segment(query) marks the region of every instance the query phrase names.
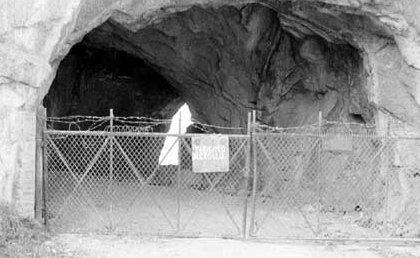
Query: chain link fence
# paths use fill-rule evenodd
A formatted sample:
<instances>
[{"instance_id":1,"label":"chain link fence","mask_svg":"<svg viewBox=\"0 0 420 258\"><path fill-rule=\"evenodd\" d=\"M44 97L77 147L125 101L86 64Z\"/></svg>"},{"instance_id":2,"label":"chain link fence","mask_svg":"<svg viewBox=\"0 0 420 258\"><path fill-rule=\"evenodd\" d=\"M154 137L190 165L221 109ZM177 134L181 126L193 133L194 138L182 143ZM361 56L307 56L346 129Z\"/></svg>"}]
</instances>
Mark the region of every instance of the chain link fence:
<instances>
[{"instance_id":1,"label":"chain link fence","mask_svg":"<svg viewBox=\"0 0 420 258\"><path fill-rule=\"evenodd\" d=\"M191 138L200 135L171 135L178 138L179 165L162 165L169 152L174 148L175 142L162 159L158 160L167 134L152 133L114 132L86 132L46 131L45 136L45 176L46 218L50 227L58 231L65 232L132 233L136 234L145 233L164 235L239 237L243 235L242 226L244 219L244 203L246 195L243 189L247 172L246 162L248 138L242 135L229 135L230 171L219 173L193 173L191 158Z\"/></svg>"},{"instance_id":2,"label":"chain link fence","mask_svg":"<svg viewBox=\"0 0 420 258\"><path fill-rule=\"evenodd\" d=\"M255 170L254 168L255 185L250 230L250 235L257 238L328 239L380 239L403 238L420 238L420 219L420 167L416 158L420 152L420 138L397 138L387 134L375 132L373 128L355 125L329 124L321 126L309 126L304 128L274 129L267 130L262 125L253 136ZM411 162L399 162L399 156L407 157L412 153ZM401 152L401 146L407 147Z\"/></svg>"},{"instance_id":3,"label":"chain link fence","mask_svg":"<svg viewBox=\"0 0 420 258\"><path fill-rule=\"evenodd\" d=\"M253 124L248 135L228 134L229 144L229 171L216 173L194 173L192 162L192 139L203 135L193 134L168 134L151 132L135 124L115 126L111 130L101 119L94 128L103 128L96 131L68 131L48 130L44 131L44 177L45 219L50 228L62 232L83 232L199 236L270 238L305 239L420 239L420 166L419 162L420 138L397 136L377 131L374 127L348 124L327 123L294 128L276 128ZM164 165L164 161L174 149L178 154L178 164ZM167 136L176 139L166 153L161 153Z\"/></svg>"}]
</instances>

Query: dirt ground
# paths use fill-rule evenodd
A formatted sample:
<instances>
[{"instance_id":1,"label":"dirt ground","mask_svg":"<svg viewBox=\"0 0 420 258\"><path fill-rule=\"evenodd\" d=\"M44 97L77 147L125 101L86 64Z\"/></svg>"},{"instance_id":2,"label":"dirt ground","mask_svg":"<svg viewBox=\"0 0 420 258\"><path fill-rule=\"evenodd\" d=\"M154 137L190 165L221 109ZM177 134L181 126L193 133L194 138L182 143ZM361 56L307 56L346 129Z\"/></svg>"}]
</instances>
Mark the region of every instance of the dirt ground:
<instances>
[{"instance_id":1,"label":"dirt ground","mask_svg":"<svg viewBox=\"0 0 420 258\"><path fill-rule=\"evenodd\" d=\"M223 195L216 192L204 192L191 189L183 189L176 192L171 188L155 186L150 186L140 195L136 194L139 190L133 185L122 184L114 187L114 197L110 200L103 198L103 187L99 186L94 188L81 190L66 204L60 212L55 212L61 208L62 202L57 200L57 204L51 202L49 206L55 213L49 219L50 228L57 233L78 233L119 234L128 233L133 234L166 235L212 237L225 236L237 237L242 235L241 229L244 213L244 199L240 196ZM302 205L294 203L294 207L284 199L260 200L256 203L255 224L258 231L254 235L265 238L276 237L290 237L309 238L317 236L315 231L319 230L320 237L355 238L376 238L392 236L392 229L389 234L382 232L383 228L372 219L373 214L357 212L327 212L318 210L311 205ZM177 222L182 227L181 232L176 232ZM246 216L251 219L251 208ZM179 200L179 211L177 204Z\"/></svg>"},{"instance_id":2,"label":"dirt ground","mask_svg":"<svg viewBox=\"0 0 420 258\"><path fill-rule=\"evenodd\" d=\"M420 257L420 245L408 245L372 244L352 244L312 243L283 242L279 243L247 242L236 240L202 238L190 239L186 238L182 239L171 239L146 237L95 235L60 234L54 237L49 241L45 242L42 249L55 257L121 257L125 258L136 257L148 257L152 258L175 257L184 257L188 258L203 257L215 257L219 258L226 257L239 257L243 258L260 257L335 257L356 257L360 258L365 257L369 258L380 257L391 258L407 257L409 258Z\"/></svg>"}]
</instances>

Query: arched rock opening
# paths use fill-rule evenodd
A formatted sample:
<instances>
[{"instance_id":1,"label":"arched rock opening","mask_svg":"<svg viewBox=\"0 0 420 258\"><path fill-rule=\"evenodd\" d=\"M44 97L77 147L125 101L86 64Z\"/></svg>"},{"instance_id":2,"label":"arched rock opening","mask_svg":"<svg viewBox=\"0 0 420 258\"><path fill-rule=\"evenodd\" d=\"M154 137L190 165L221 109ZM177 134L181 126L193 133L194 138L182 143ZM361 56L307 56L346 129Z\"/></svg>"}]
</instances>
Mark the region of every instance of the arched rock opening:
<instances>
[{"instance_id":1,"label":"arched rock opening","mask_svg":"<svg viewBox=\"0 0 420 258\"><path fill-rule=\"evenodd\" d=\"M249 4L241 6L223 6L215 8L204 8L195 6L185 11L170 14L150 25L137 29L135 24L126 25L112 18L88 34L70 53L61 64L47 100L51 113L64 114L75 113L75 105L81 104L76 110L80 113L87 113L83 103L89 103L96 108L90 112L104 114L106 109L100 102L108 106L121 104L121 111L128 115L143 115L170 118L183 100L189 104L194 119L202 122L226 126L246 126L246 113L253 109L258 110L260 122L275 126L298 126L315 122L321 110L327 119L354 122L374 122L374 108L367 96L367 76L360 51L353 42L308 22L294 14L290 4L269 7L258 4ZM327 16L336 27L339 18ZM307 15L317 10L313 8L302 12ZM146 63L154 68L143 72ZM162 82L149 82L158 76ZM92 94L90 100L85 98L87 93Z\"/></svg>"}]
</instances>

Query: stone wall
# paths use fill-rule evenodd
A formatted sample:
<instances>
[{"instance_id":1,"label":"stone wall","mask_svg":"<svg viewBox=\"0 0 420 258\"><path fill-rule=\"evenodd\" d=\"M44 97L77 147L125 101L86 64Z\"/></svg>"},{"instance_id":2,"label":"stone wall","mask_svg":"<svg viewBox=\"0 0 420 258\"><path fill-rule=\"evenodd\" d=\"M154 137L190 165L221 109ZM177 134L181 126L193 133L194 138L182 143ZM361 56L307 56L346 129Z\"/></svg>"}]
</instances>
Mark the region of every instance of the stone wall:
<instances>
[{"instance_id":1,"label":"stone wall","mask_svg":"<svg viewBox=\"0 0 420 258\"><path fill-rule=\"evenodd\" d=\"M0 195L2 201L6 200L19 207L20 212L24 215L33 216L34 201L35 181L35 134L36 118L34 113L23 110L7 108L2 107L0 110L0 137Z\"/></svg>"}]
</instances>

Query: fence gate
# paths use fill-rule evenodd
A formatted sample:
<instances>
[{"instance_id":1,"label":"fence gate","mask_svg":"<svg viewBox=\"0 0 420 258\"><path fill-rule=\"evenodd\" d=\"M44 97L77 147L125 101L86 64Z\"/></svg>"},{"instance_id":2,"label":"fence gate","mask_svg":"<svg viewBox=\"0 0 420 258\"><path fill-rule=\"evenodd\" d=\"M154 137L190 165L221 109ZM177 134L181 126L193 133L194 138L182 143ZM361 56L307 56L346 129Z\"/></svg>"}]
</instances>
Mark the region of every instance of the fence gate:
<instances>
[{"instance_id":1,"label":"fence gate","mask_svg":"<svg viewBox=\"0 0 420 258\"><path fill-rule=\"evenodd\" d=\"M229 171L217 173L193 173L191 155L192 154L191 139L202 135L170 135L161 133L77 131L57 131L47 130L44 134L45 141L44 158L46 221L53 230L68 232L96 232L147 233L163 235L241 237L245 234L244 227L246 212L246 180L248 173L249 141L247 135L228 135L229 149ZM180 162L178 165L161 165L167 159L170 149L177 149ZM169 136L176 139L167 153L160 155L165 139Z\"/></svg>"},{"instance_id":2,"label":"fence gate","mask_svg":"<svg viewBox=\"0 0 420 258\"><path fill-rule=\"evenodd\" d=\"M420 151L420 138L399 138L388 135L379 135L368 127L353 127L350 133L342 131L336 124L324 128L320 126L286 130L259 125L255 122L248 124L248 134L211 135L207 134L169 134L138 131L68 131L44 130L43 166L44 170L44 217L51 229L64 232L85 232L141 234L184 236L213 236L234 238L317 239L417 239L419 204L413 189L419 189L420 171L415 159ZM197 164L198 157L206 157L207 151L201 152L197 150L200 141L203 147L210 136L220 140L221 147L214 147L212 155L219 155L220 148L228 155L227 162ZM171 165L165 162L169 158L171 150L176 150L178 163ZM163 152L164 141L169 137L173 139L172 145ZM408 157L396 157L402 148L407 148ZM410 159L412 166L403 166L399 163L401 159Z\"/></svg>"},{"instance_id":3,"label":"fence gate","mask_svg":"<svg viewBox=\"0 0 420 258\"><path fill-rule=\"evenodd\" d=\"M319 229L317 212L319 201L319 158L317 154L320 147L320 141L318 137L303 135L269 134L254 134L255 172L254 176L253 211L251 218L250 235L256 237L283 237L287 238L300 237L315 238Z\"/></svg>"},{"instance_id":4,"label":"fence gate","mask_svg":"<svg viewBox=\"0 0 420 258\"><path fill-rule=\"evenodd\" d=\"M281 133L255 133L253 137L255 166L254 177L253 207L251 217L250 236L258 238L316 239L386 239L417 238L415 230L418 219L416 212L418 204L404 200L404 182L398 179L404 172L394 163L395 138L368 134L316 133ZM409 205L402 209L398 201Z\"/></svg>"}]
</instances>

